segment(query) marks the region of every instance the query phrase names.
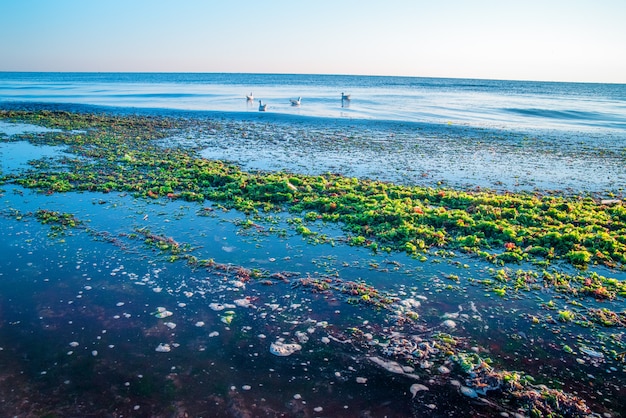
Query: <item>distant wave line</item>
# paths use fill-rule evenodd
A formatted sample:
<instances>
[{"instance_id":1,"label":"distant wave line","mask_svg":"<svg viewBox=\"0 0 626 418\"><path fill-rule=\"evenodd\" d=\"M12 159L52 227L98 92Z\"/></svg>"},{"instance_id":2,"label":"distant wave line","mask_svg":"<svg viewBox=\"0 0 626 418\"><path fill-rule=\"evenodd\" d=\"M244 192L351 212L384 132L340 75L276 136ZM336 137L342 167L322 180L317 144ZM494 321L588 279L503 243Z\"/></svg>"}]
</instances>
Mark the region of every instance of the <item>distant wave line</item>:
<instances>
[{"instance_id":1,"label":"distant wave line","mask_svg":"<svg viewBox=\"0 0 626 418\"><path fill-rule=\"evenodd\" d=\"M554 110L535 108L505 108L504 111L525 116L529 116L563 120L578 120L609 121L626 122L626 118L615 115L605 113L573 110Z\"/></svg>"}]
</instances>

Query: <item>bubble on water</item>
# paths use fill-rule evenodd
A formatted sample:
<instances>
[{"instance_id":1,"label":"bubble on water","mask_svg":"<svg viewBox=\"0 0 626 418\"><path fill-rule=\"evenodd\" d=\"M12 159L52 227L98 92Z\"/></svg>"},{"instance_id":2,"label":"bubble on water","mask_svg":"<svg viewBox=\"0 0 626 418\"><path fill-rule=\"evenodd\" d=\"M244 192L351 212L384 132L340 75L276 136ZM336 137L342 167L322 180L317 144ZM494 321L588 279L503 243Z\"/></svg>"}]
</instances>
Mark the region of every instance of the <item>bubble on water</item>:
<instances>
[{"instance_id":1,"label":"bubble on water","mask_svg":"<svg viewBox=\"0 0 626 418\"><path fill-rule=\"evenodd\" d=\"M270 353L271 353L277 356L289 356L298 351L302 349L302 345L295 343L291 343L287 344L280 341L273 342L270 346Z\"/></svg>"},{"instance_id":2,"label":"bubble on water","mask_svg":"<svg viewBox=\"0 0 626 418\"><path fill-rule=\"evenodd\" d=\"M202 321L199 321L195 323L195 326L198 327L202 327L206 324Z\"/></svg>"},{"instance_id":3,"label":"bubble on water","mask_svg":"<svg viewBox=\"0 0 626 418\"><path fill-rule=\"evenodd\" d=\"M426 386L425 385L416 383L417 384L412 384L410 387L410 394L411 392L413 399L419 391L429 391L429 388Z\"/></svg>"},{"instance_id":4,"label":"bubble on water","mask_svg":"<svg viewBox=\"0 0 626 418\"><path fill-rule=\"evenodd\" d=\"M164 307L157 307L157 312L155 313L154 314L155 317L162 319L173 315L173 312L169 311Z\"/></svg>"},{"instance_id":5,"label":"bubble on water","mask_svg":"<svg viewBox=\"0 0 626 418\"><path fill-rule=\"evenodd\" d=\"M177 328L176 327L177 325L175 323L171 322L165 322L164 325L171 329Z\"/></svg>"},{"instance_id":6,"label":"bubble on water","mask_svg":"<svg viewBox=\"0 0 626 418\"><path fill-rule=\"evenodd\" d=\"M243 390L247 391L251 389L251 386L249 385L243 385L242 387L242 391Z\"/></svg>"},{"instance_id":7,"label":"bubble on water","mask_svg":"<svg viewBox=\"0 0 626 418\"><path fill-rule=\"evenodd\" d=\"M160 343L156 348L155 351L164 353L172 351L171 350L171 348L169 344L164 343Z\"/></svg>"},{"instance_id":8,"label":"bubble on water","mask_svg":"<svg viewBox=\"0 0 626 418\"><path fill-rule=\"evenodd\" d=\"M469 387L465 386L461 386L460 389L460 393L470 398L476 398L479 396L478 395L475 390Z\"/></svg>"},{"instance_id":9,"label":"bubble on water","mask_svg":"<svg viewBox=\"0 0 626 418\"><path fill-rule=\"evenodd\" d=\"M448 319L444 321L443 321L442 325L448 328L452 329L456 328L456 324L453 320L449 319Z\"/></svg>"},{"instance_id":10,"label":"bubble on water","mask_svg":"<svg viewBox=\"0 0 626 418\"><path fill-rule=\"evenodd\" d=\"M98 351L97 350L93 350L91 353L94 357L98 355Z\"/></svg>"},{"instance_id":11,"label":"bubble on water","mask_svg":"<svg viewBox=\"0 0 626 418\"><path fill-rule=\"evenodd\" d=\"M245 288L245 283L241 281L237 280L235 280L230 283L236 288Z\"/></svg>"},{"instance_id":12,"label":"bubble on water","mask_svg":"<svg viewBox=\"0 0 626 418\"><path fill-rule=\"evenodd\" d=\"M210 337L215 337L219 336L219 332L218 331L214 331L210 333L207 335Z\"/></svg>"},{"instance_id":13,"label":"bubble on water","mask_svg":"<svg viewBox=\"0 0 626 418\"><path fill-rule=\"evenodd\" d=\"M76 347L79 346L79 343L75 341L71 342L68 344L72 347Z\"/></svg>"},{"instance_id":14,"label":"bubble on water","mask_svg":"<svg viewBox=\"0 0 626 418\"><path fill-rule=\"evenodd\" d=\"M368 379L364 377L356 377L356 382L362 384L368 383L367 382Z\"/></svg>"},{"instance_id":15,"label":"bubble on water","mask_svg":"<svg viewBox=\"0 0 626 418\"><path fill-rule=\"evenodd\" d=\"M240 307L244 307L244 308L253 306L248 298L241 298L243 299L238 299L233 301L236 306Z\"/></svg>"}]
</instances>

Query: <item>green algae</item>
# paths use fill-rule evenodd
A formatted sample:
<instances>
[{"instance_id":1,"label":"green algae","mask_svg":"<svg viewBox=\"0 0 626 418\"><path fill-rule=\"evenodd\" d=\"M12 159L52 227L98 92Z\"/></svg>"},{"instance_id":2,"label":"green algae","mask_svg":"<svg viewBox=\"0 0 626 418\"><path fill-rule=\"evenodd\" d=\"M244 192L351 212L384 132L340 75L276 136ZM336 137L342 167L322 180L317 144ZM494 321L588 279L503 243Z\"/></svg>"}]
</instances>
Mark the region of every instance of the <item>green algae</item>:
<instances>
[{"instance_id":1,"label":"green algae","mask_svg":"<svg viewBox=\"0 0 626 418\"><path fill-rule=\"evenodd\" d=\"M37 189L43 193L61 193L71 191L126 192L147 199L178 199L202 203L209 201L223 209L236 209L253 216L263 213L284 212L292 214L290 222L295 231L312 242L329 242L329 238L313 230L315 223L338 223L346 233L349 245L366 246L375 251L400 251L421 259L431 251L460 250L500 266L531 263L541 268L523 272L498 271L495 282L485 284L497 295L549 286L561 292L608 300L626 295L626 287L622 281L586 272L593 265L624 269L626 258L626 207L622 199L603 200L590 195L570 196L551 193L499 193L481 190L465 191L399 185L385 182L352 178L329 173L315 176L281 172L245 172L233 164L199 158L196 148L167 148L157 142L190 127L205 127L216 122L158 117L121 116L45 111L0 111L0 119L30 123L64 130L34 135L18 135L11 139L69 147L69 152L52 163L48 161L34 162L28 172L3 176L1 182ZM557 262L571 265L581 273L570 275L546 269Z\"/></svg>"}]
</instances>

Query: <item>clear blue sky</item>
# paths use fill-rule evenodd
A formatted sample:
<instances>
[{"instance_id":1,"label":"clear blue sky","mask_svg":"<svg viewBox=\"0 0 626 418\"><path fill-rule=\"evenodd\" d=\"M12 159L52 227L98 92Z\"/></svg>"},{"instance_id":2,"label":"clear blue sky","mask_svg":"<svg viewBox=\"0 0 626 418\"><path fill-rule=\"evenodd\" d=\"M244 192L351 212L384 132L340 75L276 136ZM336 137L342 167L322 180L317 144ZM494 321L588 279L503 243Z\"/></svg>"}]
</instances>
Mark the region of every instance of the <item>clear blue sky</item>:
<instances>
[{"instance_id":1,"label":"clear blue sky","mask_svg":"<svg viewBox=\"0 0 626 418\"><path fill-rule=\"evenodd\" d=\"M310 73L392 75L626 83L626 0L308 0L0 0L0 71L103 71Z\"/></svg>"}]
</instances>

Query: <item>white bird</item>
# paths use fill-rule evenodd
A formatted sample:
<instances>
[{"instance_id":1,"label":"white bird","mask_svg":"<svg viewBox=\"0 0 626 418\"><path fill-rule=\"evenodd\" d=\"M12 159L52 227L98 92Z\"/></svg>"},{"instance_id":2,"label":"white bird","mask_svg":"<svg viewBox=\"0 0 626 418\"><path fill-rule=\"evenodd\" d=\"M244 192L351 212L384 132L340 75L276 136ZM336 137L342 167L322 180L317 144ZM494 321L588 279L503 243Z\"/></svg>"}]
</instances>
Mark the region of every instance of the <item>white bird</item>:
<instances>
[{"instance_id":1,"label":"white bird","mask_svg":"<svg viewBox=\"0 0 626 418\"><path fill-rule=\"evenodd\" d=\"M246 95L246 99L249 101L253 101L254 99L253 93L252 92L248 95Z\"/></svg>"},{"instance_id":2,"label":"white bird","mask_svg":"<svg viewBox=\"0 0 626 418\"><path fill-rule=\"evenodd\" d=\"M301 97L298 97L298 99L290 99L291 105L294 106L300 106L301 102Z\"/></svg>"},{"instance_id":3,"label":"white bird","mask_svg":"<svg viewBox=\"0 0 626 418\"><path fill-rule=\"evenodd\" d=\"M263 104L261 100L259 100L259 111L266 111L268 106L267 104Z\"/></svg>"},{"instance_id":4,"label":"white bird","mask_svg":"<svg viewBox=\"0 0 626 418\"><path fill-rule=\"evenodd\" d=\"M345 95L342 91L341 96L341 107L349 107L350 103L350 94Z\"/></svg>"}]
</instances>

